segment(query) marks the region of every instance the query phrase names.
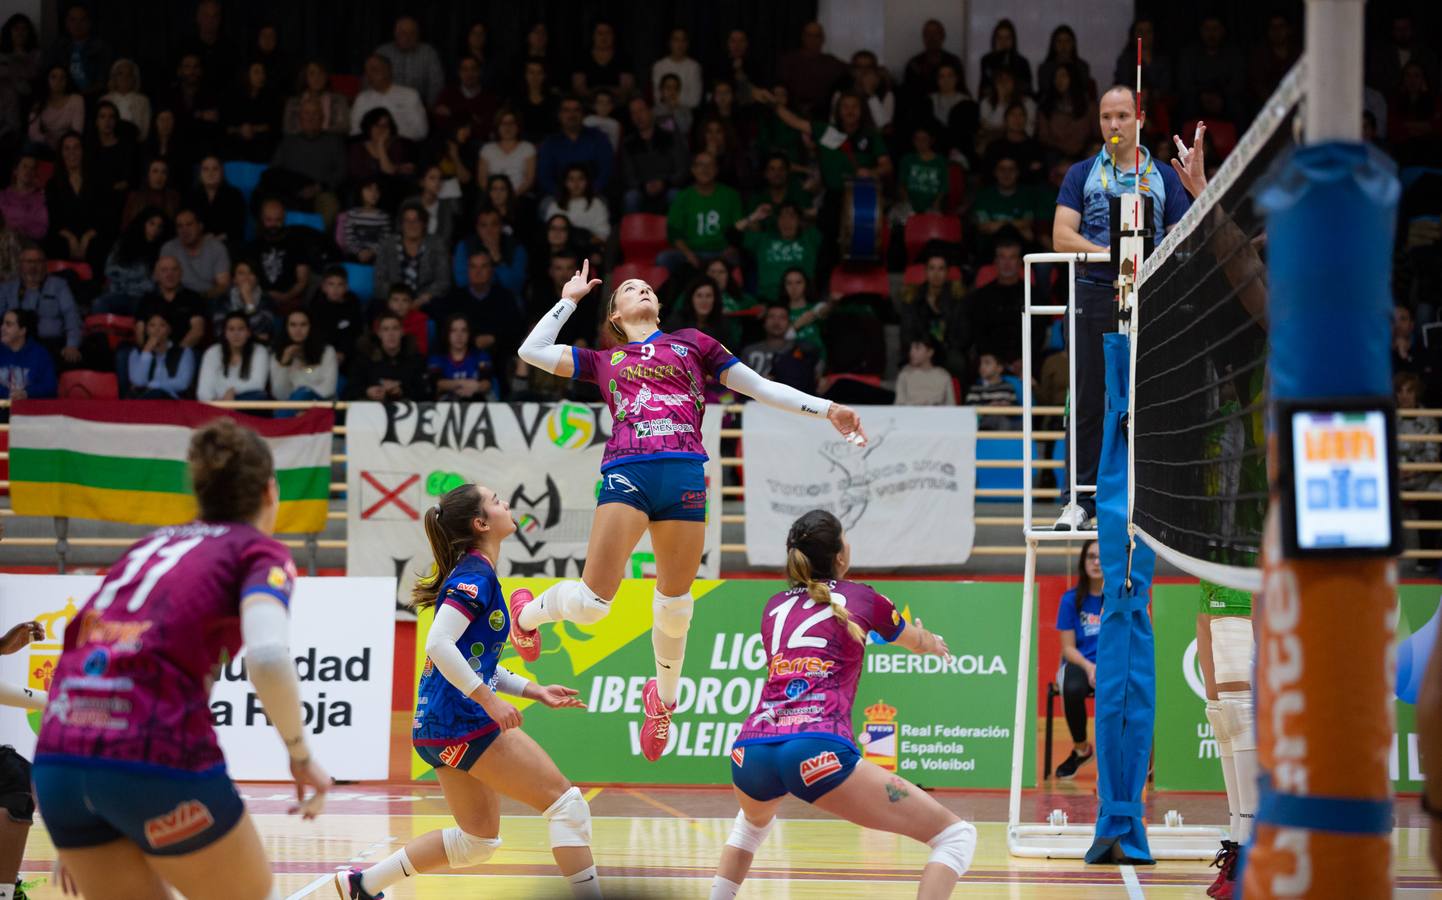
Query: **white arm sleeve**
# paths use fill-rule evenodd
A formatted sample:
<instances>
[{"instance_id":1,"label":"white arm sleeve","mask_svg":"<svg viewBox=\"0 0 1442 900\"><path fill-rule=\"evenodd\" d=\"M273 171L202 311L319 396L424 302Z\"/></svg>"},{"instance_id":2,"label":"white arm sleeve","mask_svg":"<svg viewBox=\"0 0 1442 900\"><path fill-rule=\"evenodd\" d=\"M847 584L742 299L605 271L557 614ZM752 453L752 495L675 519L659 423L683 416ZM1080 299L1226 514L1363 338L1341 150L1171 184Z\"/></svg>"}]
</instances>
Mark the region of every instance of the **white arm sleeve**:
<instances>
[{"instance_id":1,"label":"white arm sleeve","mask_svg":"<svg viewBox=\"0 0 1442 900\"><path fill-rule=\"evenodd\" d=\"M269 595L252 594L243 600L241 610L241 630L246 652L246 670L268 717L283 740L292 759L302 759L308 756L304 735L299 682L289 648L290 622L285 606Z\"/></svg>"},{"instance_id":2,"label":"white arm sleeve","mask_svg":"<svg viewBox=\"0 0 1442 900\"><path fill-rule=\"evenodd\" d=\"M447 681L467 697L483 683L479 675L469 665L459 649L458 643L471 621L462 612L453 606L443 605L438 607L426 641L425 649L428 656Z\"/></svg>"},{"instance_id":3,"label":"white arm sleeve","mask_svg":"<svg viewBox=\"0 0 1442 900\"><path fill-rule=\"evenodd\" d=\"M524 690L531 682L527 679L514 673L502 666L498 666L495 674L496 692L518 697L524 697Z\"/></svg>"},{"instance_id":4,"label":"white arm sleeve","mask_svg":"<svg viewBox=\"0 0 1442 900\"><path fill-rule=\"evenodd\" d=\"M563 298L538 321L519 349L518 354L523 361L551 373L556 373L561 361L569 351L569 346L554 344L562 327L576 308L575 304Z\"/></svg>"},{"instance_id":5,"label":"white arm sleeve","mask_svg":"<svg viewBox=\"0 0 1442 900\"><path fill-rule=\"evenodd\" d=\"M0 706L9 706L38 711L45 707L47 700L47 693L43 691L6 683L0 682Z\"/></svg>"},{"instance_id":6,"label":"white arm sleeve","mask_svg":"<svg viewBox=\"0 0 1442 900\"><path fill-rule=\"evenodd\" d=\"M723 372L722 380L725 386L753 398L765 405L784 411L797 414L825 418L831 406L831 401L815 397L784 384L766 379L743 363L736 363Z\"/></svg>"}]
</instances>

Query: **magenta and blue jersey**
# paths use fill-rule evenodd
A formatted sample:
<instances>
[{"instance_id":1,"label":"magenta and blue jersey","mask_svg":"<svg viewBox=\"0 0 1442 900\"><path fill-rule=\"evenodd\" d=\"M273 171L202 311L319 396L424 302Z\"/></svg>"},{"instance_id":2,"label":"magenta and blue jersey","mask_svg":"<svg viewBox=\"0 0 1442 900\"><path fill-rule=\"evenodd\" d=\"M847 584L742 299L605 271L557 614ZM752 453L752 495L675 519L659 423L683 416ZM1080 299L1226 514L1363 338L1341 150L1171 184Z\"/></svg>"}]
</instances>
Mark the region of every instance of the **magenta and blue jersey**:
<instances>
[{"instance_id":1,"label":"magenta and blue jersey","mask_svg":"<svg viewBox=\"0 0 1442 900\"><path fill-rule=\"evenodd\" d=\"M440 586L436 607L451 606L461 612L470 622L457 644L461 654L482 680L494 691L497 663L509 636L510 617L494 567L483 555L473 550L462 557ZM500 728L479 705L449 682L428 657L423 666L413 724L412 743L417 746L450 747L468 742L496 731Z\"/></svg>"},{"instance_id":2,"label":"magenta and blue jersey","mask_svg":"<svg viewBox=\"0 0 1442 900\"><path fill-rule=\"evenodd\" d=\"M708 378L719 380L721 373L739 361L724 345L698 330L684 329L671 334L658 331L643 342L631 342L606 351L572 347L575 379L596 384L611 410L614 425L603 456L601 471L622 463L658 459L707 459L700 432L705 409L705 386Z\"/></svg>"},{"instance_id":3,"label":"magenta and blue jersey","mask_svg":"<svg viewBox=\"0 0 1442 900\"><path fill-rule=\"evenodd\" d=\"M814 602L804 588L794 588L774 595L765 605L761 620L761 633L767 658L767 677L758 705L743 725L734 746L779 741L802 736L832 738L854 747L852 712L866 645L856 640L828 606ZM832 603L842 606L863 632L874 632L886 644L897 640L906 624L890 601L865 584L843 581L830 583Z\"/></svg>"},{"instance_id":4,"label":"magenta and blue jersey","mask_svg":"<svg viewBox=\"0 0 1442 900\"><path fill-rule=\"evenodd\" d=\"M218 769L225 762L212 723L209 701L214 670L240 651L240 606L244 596L266 594L288 605L297 572L287 548L247 524L199 522L158 530L133 546L113 566L99 588L65 630L63 651L51 681L50 695L36 747L36 760L75 758L87 763L197 772Z\"/></svg>"}]
</instances>

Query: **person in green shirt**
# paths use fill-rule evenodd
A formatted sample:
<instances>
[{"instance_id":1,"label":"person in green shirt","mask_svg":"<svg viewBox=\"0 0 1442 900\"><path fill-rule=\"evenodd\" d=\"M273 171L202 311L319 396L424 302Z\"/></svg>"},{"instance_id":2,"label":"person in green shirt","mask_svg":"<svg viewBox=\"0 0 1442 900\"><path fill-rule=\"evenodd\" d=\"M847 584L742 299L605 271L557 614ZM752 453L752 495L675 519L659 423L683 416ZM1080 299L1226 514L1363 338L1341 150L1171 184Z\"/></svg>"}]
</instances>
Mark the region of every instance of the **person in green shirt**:
<instances>
[{"instance_id":1,"label":"person in green shirt","mask_svg":"<svg viewBox=\"0 0 1442 900\"><path fill-rule=\"evenodd\" d=\"M783 300L786 304L791 321L791 330L787 333L786 338L813 345L824 363L826 356L826 348L822 338L820 323L831 314L835 304L833 299L827 298L817 302L812 296L810 279L801 268L790 268L782 276Z\"/></svg>"},{"instance_id":2,"label":"person in green shirt","mask_svg":"<svg viewBox=\"0 0 1442 900\"><path fill-rule=\"evenodd\" d=\"M871 123L864 98L857 93L848 91L841 94L836 107L832 122L806 120L780 104L775 107L777 118L799 132L809 134L816 146L823 184L828 193L840 193L849 178L873 178L885 181L892 173L892 162L882 136Z\"/></svg>"},{"instance_id":3,"label":"person in green shirt","mask_svg":"<svg viewBox=\"0 0 1442 900\"><path fill-rule=\"evenodd\" d=\"M764 204L769 205L771 213L761 224L764 229L775 229L775 212L785 203L794 203L803 214L803 218L809 221L814 217L813 209L815 204L815 197L801 185L799 177L792 172L789 159L782 153L772 153L766 157L762 171L763 185L751 195L746 211L749 215Z\"/></svg>"},{"instance_id":4,"label":"person in green shirt","mask_svg":"<svg viewBox=\"0 0 1442 900\"><path fill-rule=\"evenodd\" d=\"M934 150L935 137L929 125L921 124L915 128L913 139L914 151L902 157L899 168L898 190L900 202L897 207L905 214L931 212L941 212L949 189L948 161Z\"/></svg>"},{"instance_id":5,"label":"person in green shirt","mask_svg":"<svg viewBox=\"0 0 1442 900\"><path fill-rule=\"evenodd\" d=\"M756 151L763 157L779 154L786 158L789 170L797 174L809 156L801 134L781 119L774 111L759 113L756 143ZM768 91L753 87L753 102L772 102L779 108L787 107L789 100L788 89L780 82Z\"/></svg>"},{"instance_id":6,"label":"person in green shirt","mask_svg":"<svg viewBox=\"0 0 1442 900\"><path fill-rule=\"evenodd\" d=\"M1008 225L1015 228L1025 242L1030 243L1035 240L1035 219L1036 207L1030 191L1020 183L1020 166L1014 157L1003 155L994 160L994 183L978 191L972 210L976 233L981 236L981 244L977 249L983 259L991 254L993 237Z\"/></svg>"},{"instance_id":7,"label":"person in green shirt","mask_svg":"<svg viewBox=\"0 0 1442 900\"><path fill-rule=\"evenodd\" d=\"M757 299L744 291L741 285L737 284L732 268L722 259L718 258L708 262L704 273L717 284L721 291L722 307L724 314L730 317L759 317L763 311Z\"/></svg>"},{"instance_id":8,"label":"person in green shirt","mask_svg":"<svg viewBox=\"0 0 1442 900\"><path fill-rule=\"evenodd\" d=\"M814 279L821 236L815 227L803 226L800 212L794 204L783 203L776 214L777 227L774 231L753 230L759 219L766 218L771 208L764 204L737 225L738 230L745 231L744 247L755 259L757 272L756 287L758 295L765 300L776 299L780 293L783 274L791 268L800 268L809 279Z\"/></svg>"},{"instance_id":9,"label":"person in green shirt","mask_svg":"<svg viewBox=\"0 0 1442 900\"><path fill-rule=\"evenodd\" d=\"M666 267L674 276L684 263L699 271L705 262L720 256L734 262L738 254L728 242L729 232L742 217L740 196L734 189L718 182L716 161L710 153L700 152L693 159L691 168L694 184L681 191L672 203L667 218L667 234L672 246L658 255L657 264Z\"/></svg>"}]
</instances>

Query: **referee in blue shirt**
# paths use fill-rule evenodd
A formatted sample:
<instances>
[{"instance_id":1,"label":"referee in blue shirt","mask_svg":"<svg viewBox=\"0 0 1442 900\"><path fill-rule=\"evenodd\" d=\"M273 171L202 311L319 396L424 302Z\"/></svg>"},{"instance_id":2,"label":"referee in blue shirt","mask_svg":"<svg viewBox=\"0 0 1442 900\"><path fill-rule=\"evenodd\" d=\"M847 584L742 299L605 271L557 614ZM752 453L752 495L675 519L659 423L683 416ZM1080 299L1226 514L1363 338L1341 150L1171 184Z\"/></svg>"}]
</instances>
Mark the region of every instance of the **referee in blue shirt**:
<instances>
[{"instance_id":1,"label":"referee in blue shirt","mask_svg":"<svg viewBox=\"0 0 1442 900\"><path fill-rule=\"evenodd\" d=\"M1099 101L1099 119L1104 142L1101 152L1070 167L1059 192L1052 231L1055 252L1108 252L1110 235L1109 198L1137 191L1136 140L1136 97L1132 89L1119 84L1106 92ZM1101 445L1104 402L1103 334L1117 330L1116 263L1079 265L1075 290L1077 322L1074 352L1077 383L1071 386L1071 405L1077 428L1076 483L1095 485ZM1177 175L1169 166L1154 163L1145 146L1141 152L1139 193L1152 195L1156 243L1182 218L1192 202ZM1062 499L1065 505L1055 526L1060 530L1088 528L1095 515L1095 497L1091 493Z\"/></svg>"}]
</instances>

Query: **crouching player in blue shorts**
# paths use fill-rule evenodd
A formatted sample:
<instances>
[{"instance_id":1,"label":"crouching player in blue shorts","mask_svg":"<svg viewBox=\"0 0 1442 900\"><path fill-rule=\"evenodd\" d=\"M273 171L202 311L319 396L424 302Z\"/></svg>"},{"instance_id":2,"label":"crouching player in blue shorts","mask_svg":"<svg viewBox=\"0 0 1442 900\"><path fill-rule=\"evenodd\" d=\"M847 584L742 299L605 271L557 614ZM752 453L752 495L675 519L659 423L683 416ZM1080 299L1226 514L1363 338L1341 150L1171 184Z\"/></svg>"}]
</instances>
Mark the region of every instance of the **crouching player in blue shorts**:
<instances>
[{"instance_id":1,"label":"crouching player in blue shorts","mask_svg":"<svg viewBox=\"0 0 1442 900\"><path fill-rule=\"evenodd\" d=\"M908 836L933 848L919 885L918 898L946 898L971 865L976 843L976 829L906 780L861 759L852 734L852 710L869 632L914 652L947 656L946 642L914 621L907 625L890 601L866 585L844 580L851 553L839 520L829 512L813 509L794 522L787 539L789 589L770 598L764 609L760 626L768 657L768 679L757 707L745 723L731 753L733 785L741 808L712 883L711 900L734 898L773 822L778 804L787 793L861 826Z\"/></svg>"},{"instance_id":2,"label":"crouching player in blue shorts","mask_svg":"<svg viewBox=\"0 0 1442 900\"><path fill-rule=\"evenodd\" d=\"M412 742L418 754L433 766L456 826L426 833L371 868L338 872L333 882L341 900L380 900L384 888L418 874L473 867L488 861L499 846L499 793L535 808L547 820L553 856L575 897L602 897L590 847L591 815L582 793L563 776L547 753L520 729L522 714L497 693L528 698L553 708L585 706L572 688L533 683L497 665L509 633L510 620L495 568L503 541L517 530L508 505L491 490L467 483L448 492L424 514L424 526L435 561L435 571L417 582L412 597L416 607L437 607L425 646L427 656L420 682Z\"/></svg>"}]
</instances>

